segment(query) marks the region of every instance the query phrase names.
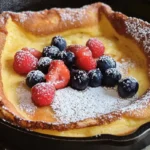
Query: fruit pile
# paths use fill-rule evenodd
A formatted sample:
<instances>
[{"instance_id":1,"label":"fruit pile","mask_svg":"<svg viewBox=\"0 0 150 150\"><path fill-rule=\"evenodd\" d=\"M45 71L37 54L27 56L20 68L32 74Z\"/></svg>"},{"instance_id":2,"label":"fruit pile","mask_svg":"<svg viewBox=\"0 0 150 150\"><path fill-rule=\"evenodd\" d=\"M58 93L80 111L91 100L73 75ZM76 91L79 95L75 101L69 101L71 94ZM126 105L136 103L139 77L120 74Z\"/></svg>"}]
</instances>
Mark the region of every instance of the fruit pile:
<instances>
[{"instance_id":1,"label":"fruit pile","mask_svg":"<svg viewBox=\"0 0 150 150\"><path fill-rule=\"evenodd\" d=\"M59 89L64 88L69 85L74 89L79 90L86 90L87 86L96 87L100 86L111 87L115 87L117 84L117 90L120 97L125 98L129 98L135 95L138 90L139 85L136 79L132 77L124 78L126 79L121 79L121 74L116 68L116 63L114 59L108 55L104 55L105 48L102 42L96 38L92 38L87 41L86 46L78 45L71 45L67 47L67 44L64 38L60 36L57 36L52 39L50 46L45 46L42 52L40 52L33 48L23 48L15 54L14 59L13 67L16 72L21 75L26 75L26 83L29 88L31 88L32 98L33 102L38 106L47 106L51 104L55 95L55 90Z\"/></svg>"}]
</instances>

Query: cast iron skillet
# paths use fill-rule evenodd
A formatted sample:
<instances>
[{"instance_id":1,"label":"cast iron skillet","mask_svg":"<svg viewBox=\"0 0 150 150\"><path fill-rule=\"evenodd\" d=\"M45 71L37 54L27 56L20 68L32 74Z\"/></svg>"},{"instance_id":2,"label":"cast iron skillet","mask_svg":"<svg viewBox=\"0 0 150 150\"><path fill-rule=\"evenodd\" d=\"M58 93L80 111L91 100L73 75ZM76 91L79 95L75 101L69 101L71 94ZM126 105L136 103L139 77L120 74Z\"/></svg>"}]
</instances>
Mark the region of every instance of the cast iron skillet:
<instances>
[{"instance_id":1,"label":"cast iron skillet","mask_svg":"<svg viewBox=\"0 0 150 150\"><path fill-rule=\"evenodd\" d=\"M102 136L86 138L70 138L60 137L45 135L29 131L13 125L5 121L0 120L0 138L11 145L15 146L15 150L34 150L32 149L41 150L45 150L55 148L53 149L60 150L58 149L65 150L98 150L102 149L109 150L140 150L150 143L150 122L140 127L138 130L131 134L126 136L100 135ZM5 11L13 11L36 10L40 10L53 7L79 7L88 4L96 2L95 0L84 0L80 1L64 0L0 0L0 12ZM115 10L120 11L130 16L134 16L146 20L150 22L150 17L149 13L150 7L150 0L121 0L123 1L117 0L100 0L108 4Z\"/></svg>"}]
</instances>

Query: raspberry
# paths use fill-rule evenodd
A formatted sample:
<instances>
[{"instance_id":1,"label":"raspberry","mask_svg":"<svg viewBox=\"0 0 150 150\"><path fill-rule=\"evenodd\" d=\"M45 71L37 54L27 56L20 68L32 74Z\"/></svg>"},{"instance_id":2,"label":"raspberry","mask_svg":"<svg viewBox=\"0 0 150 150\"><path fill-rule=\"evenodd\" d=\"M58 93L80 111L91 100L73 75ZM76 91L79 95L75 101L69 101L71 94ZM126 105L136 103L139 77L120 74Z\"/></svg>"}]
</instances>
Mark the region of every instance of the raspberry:
<instances>
[{"instance_id":1,"label":"raspberry","mask_svg":"<svg viewBox=\"0 0 150 150\"><path fill-rule=\"evenodd\" d=\"M89 48L85 46L79 45L72 45L68 47L67 50L68 51L70 51L74 53L77 58L81 58L83 56L92 56L92 54Z\"/></svg>"},{"instance_id":2,"label":"raspberry","mask_svg":"<svg viewBox=\"0 0 150 150\"><path fill-rule=\"evenodd\" d=\"M31 71L36 69L36 64L37 66L38 59L32 55L32 54L27 51L26 51L21 50L17 52L14 57L13 67L14 69L17 73L22 75L23 74L27 74Z\"/></svg>"},{"instance_id":3,"label":"raspberry","mask_svg":"<svg viewBox=\"0 0 150 150\"><path fill-rule=\"evenodd\" d=\"M83 57L88 56L92 57L92 54L89 48L88 47L84 47L80 49L76 52L76 55L77 59Z\"/></svg>"},{"instance_id":4,"label":"raspberry","mask_svg":"<svg viewBox=\"0 0 150 150\"><path fill-rule=\"evenodd\" d=\"M78 45L71 45L67 47L66 51L69 51L74 53L75 55L76 53L79 49L86 47L85 46L79 45Z\"/></svg>"},{"instance_id":5,"label":"raspberry","mask_svg":"<svg viewBox=\"0 0 150 150\"><path fill-rule=\"evenodd\" d=\"M86 44L86 47L87 45L92 52L92 56L95 58L98 58L104 54L105 48L102 42L99 40L95 38L92 38L88 40Z\"/></svg>"},{"instance_id":6,"label":"raspberry","mask_svg":"<svg viewBox=\"0 0 150 150\"><path fill-rule=\"evenodd\" d=\"M83 70L89 71L95 69L96 67L96 61L90 56L83 56L85 57L78 58L76 62L76 64L78 67L79 68Z\"/></svg>"},{"instance_id":7,"label":"raspberry","mask_svg":"<svg viewBox=\"0 0 150 150\"><path fill-rule=\"evenodd\" d=\"M54 98L55 94L55 89L53 85L49 83L40 83L36 84L36 85L32 87L31 91L32 95L32 101L33 101L35 105L42 107L43 106L49 106L52 102Z\"/></svg>"},{"instance_id":8,"label":"raspberry","mask_svg":"<svg viewBox=\"0 0 150 150\"><path fill-rule=\"evenodd\" d=\"M46 81L52 83L55 87L56 89L60 89L66 87L68 85L70 78L70 72L62 60L55 60L53 61L52 61L50 65L48 74L46 76Z\"/></svg>"},{"instance_id":9,"label":"raspberry","mask_svg":"<svg viewBox=\"0 0 150 150\"><path fill-rule=\"evenodd\" d=\"M33 48L29 48L25 47L20 50L27 51L32 54L32 55L38 59L40 59L42 55L43 54L39 51Z\"/></svg>"}]
</instances>

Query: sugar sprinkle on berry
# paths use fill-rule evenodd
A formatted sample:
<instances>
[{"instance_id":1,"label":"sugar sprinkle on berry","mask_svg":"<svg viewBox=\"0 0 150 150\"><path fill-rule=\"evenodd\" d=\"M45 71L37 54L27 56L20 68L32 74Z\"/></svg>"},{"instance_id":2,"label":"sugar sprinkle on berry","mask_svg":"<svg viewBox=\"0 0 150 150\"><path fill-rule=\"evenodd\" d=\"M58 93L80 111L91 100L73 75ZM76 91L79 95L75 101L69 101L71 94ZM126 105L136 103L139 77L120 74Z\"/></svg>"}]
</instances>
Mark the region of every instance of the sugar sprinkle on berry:
<instances>
[{"instance_id":1,"label":"sugar sprinkle on berry","mask_svg":"<svg viewBox=\"0 0 150 150\"><path fill-rule=\"evenodd\" d=\"M53 101L55 94L55 88L52 84L48 83L40 83L36 84L36 85L32 87L31 91L32 95L32 99L35 105L42 107L43 106L49 106Z\"/></svg>"},{"instance_id":2,"label":"sugar sprinkle on berry","mask_svg":"<svg viewBox=\"0 0 150 150\"><path fill-rule=\"evenodd\" d=\"M37 65L38 59L32 55L32 54L26 51L21 50L17 52L14 57L13 67L14 69L17 73L23 75L21 74L26 74L33 70L35 70Z\"/></svg>"}]
</instances>

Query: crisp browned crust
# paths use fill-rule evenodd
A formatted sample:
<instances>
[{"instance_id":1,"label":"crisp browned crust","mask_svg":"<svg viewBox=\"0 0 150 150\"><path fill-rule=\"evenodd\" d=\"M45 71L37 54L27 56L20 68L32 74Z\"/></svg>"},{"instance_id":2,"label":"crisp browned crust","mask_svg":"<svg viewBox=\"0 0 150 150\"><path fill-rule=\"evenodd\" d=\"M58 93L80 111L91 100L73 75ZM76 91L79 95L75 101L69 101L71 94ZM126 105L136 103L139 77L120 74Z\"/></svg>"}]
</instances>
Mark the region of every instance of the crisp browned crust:
<instances>
[{"instance_id":1,"label":"crisp browned crust","mask_svg":"<svg viewBox=\"0 0 150 150\"><path fill-rule=\"evenodd\" d=\"M118 34L126 36L129 38L133 39L146 55L147 59L150 53L150 24L141 20L135 18L131 18L126 16L121 13L112 11L110 7L102 3L97 3L78 9L57 9L55 8L38 12L21 12L23 13L4 12L0 17L0 53L2 52L5 42L7 34L7 31L5 27L7 20L11 17L13 21L23 28L27 31L33 34L42 36L54 33L55 34L72 29L86 27L96 24L100 21L102 12L108 19ZM141 107L137 109L128 108L121 111L116 111L110 114L103 115L97 118L93 119L92 118L82 121L74 123L67 124L51 124L46 122L42 122L30 121L22 119L19 115L17 116L12 112L16 111L13 107L13 111L8 109L6 103L7 100L3 92L3 85L0 79L0 97L1 95L0 104L0 110L4 118L5 119L10 121L18 125L26 128L39 129L64 130L79 128L94 126L99 125L108 124L121 118L145 119L150 117L149 105L150 103L148 97L150 97L149 91L141 98L135 103L140 103ZM78 12L81 12L82 10L83 15L79 17ZM130 32L130 27L135 29Z\"/></svg>"}]
</instances>

